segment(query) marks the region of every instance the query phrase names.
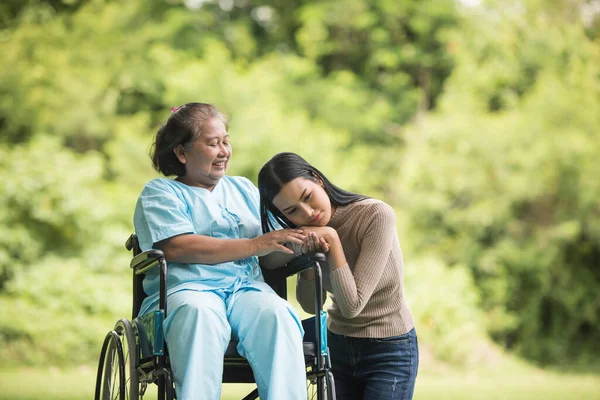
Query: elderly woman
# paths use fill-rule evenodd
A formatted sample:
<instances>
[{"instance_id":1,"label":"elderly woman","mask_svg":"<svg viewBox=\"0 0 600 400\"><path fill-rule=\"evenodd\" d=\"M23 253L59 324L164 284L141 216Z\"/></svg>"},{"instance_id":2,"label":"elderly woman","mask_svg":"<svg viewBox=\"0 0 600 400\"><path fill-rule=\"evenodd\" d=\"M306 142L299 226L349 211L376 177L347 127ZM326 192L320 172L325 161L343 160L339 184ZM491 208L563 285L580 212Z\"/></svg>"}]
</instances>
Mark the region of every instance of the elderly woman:
<instances>
[{"instance_id":1,"label":"elderly woman","mask_svg":"<svg viewBox=\"0 0 600 400\"><path fill-rule=\"evenodd\" d=\"M302 343L303 331L299 317L287 302L276 295L263 280L257 256L265 256L265 262L269 264L269 257L291 253L291 243L302 243L304 237L300 230L290 229L261 234L258 190L248 179L225 175L232 153L226 117L211 104L189 103L175 109L157 134L152 152L152 159L155 169L169 178L154 179L146 184L137 202L134 217L135 228L142 250L159 249L163 251L169 267L167 307L169 311L164 327L178 399L220 399L223 356L230 339L239 341L238 352L247 359L253 370L261 399L306 399L306 379ZM144 280L144 289L148 296L142 305L141 315L157 308L159 283L157 274L148 274Z\"/></svg>"}]
</instances>

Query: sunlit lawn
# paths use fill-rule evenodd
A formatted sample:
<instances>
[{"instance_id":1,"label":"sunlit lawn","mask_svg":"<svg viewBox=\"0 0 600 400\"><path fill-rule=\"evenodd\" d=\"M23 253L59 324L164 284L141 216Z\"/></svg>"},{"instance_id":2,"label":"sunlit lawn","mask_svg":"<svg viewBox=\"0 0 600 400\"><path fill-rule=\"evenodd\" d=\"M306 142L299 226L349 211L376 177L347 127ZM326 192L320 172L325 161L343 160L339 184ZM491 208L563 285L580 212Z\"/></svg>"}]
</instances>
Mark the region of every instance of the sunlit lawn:
<instances>
[{"instance_id":1,"label":"sunlit lawn","mask_svg":"<svg viewBox=\"0 0 600 400\"><path fill-rule=\"evenodd\" d=\"M492 369L485 368L463 373L449 370L421 371L417 381L415 400L437 399L452 400L458 399L511 400L561 399L576 400L600 400L600 375L578 375L560 374L522 366L505 366ZM80 367L74 369L66 370L50 368L0 370L0 400L88 400L93 398L95 372L93 367ZM248 385L225 385L223 398L228 400L239 399L249 392ZM156 396L147 396L148 400Z\"/></svg>"}]
</instances>

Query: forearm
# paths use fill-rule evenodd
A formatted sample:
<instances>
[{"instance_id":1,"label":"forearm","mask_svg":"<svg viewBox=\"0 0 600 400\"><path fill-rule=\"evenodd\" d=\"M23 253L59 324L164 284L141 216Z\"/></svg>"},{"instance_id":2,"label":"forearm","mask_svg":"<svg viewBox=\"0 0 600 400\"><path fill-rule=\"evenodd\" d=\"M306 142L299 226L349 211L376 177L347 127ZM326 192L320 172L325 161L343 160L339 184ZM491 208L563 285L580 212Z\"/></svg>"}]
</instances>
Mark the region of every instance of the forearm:
<instances>
[{"instance_id":1,"label":"forearm","mask_svg":"<svg viewBox=\"0 0 600 400\"><path fill-rule=\"evenodd\" d=\"M364 235L358 257L353 261L352 269L348 266L342 266L330 274L332 288L336 301L343 316L349 319L353 318L360 314L370 299L381 279L385 269L389 263L393 262L392 253L400 254L400 250L393 252L392 247L397 241L394 224L388 218L383 221L387 224L373 224Z\"/></svg>"},{"instance_id":2,"label":"forearm","mask_svg":"<svg viewBox=\"0 0 600 400\"><path fill-rule=\"evenodd\" d=\"M182 263L215 264L243 259L256 255L257 251L252 239L221 239L195 234L185 234L170 238L158 243L158 247L163 251L167 260Z\"/></svg>"},{"instance_id":3,"label":"forearm","mask_svg":"<svg viewBox=\"0 0 600 400\"><path fill-rule=\"evenodd\" d=\"M330 249L327 255L328 257L328 262L330 269L332 272L338 269L343 267L348 264L340 241L338 240L331 240L331 242L328 241L329 245L330 245Z\"/></svg>"}]
</instances>

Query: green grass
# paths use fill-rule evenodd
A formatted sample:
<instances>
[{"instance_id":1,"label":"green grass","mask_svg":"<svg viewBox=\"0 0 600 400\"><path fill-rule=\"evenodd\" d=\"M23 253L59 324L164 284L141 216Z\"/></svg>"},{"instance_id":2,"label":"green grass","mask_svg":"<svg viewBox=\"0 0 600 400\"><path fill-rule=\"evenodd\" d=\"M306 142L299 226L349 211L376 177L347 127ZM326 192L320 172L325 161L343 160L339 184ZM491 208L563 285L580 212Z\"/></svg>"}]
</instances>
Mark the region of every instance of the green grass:
<instances>
[{"instance_id":1,"label":"green grass","mask_svg":"<svg viewBox=\"0 0 600 400\"><path fill-rule=\"evenodd\" d=\"M538 369L515 362L511 362L495 367L485 367L466 372L445 368L426 369L419 372L414 400L461 400L466 399L499 400L564 400L600 400L600 375L584 374L567 374ZM28 368L0 370L0 400L88 400L93 398L95 374L94 367L84 366L67 370L55 368ZM239 399L249 392L250 385L225 385L222 399L228 400ZM147 396L149 400L157 396Z\"/></svg>"}]
</instances>

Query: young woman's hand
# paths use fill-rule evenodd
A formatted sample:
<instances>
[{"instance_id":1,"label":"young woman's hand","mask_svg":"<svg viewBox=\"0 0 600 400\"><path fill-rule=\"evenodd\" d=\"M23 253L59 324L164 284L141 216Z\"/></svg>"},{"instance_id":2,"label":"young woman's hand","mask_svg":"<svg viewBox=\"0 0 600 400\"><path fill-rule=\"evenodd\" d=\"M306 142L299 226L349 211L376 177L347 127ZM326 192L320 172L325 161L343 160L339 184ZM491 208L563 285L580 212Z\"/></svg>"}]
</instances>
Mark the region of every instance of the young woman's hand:
<instances>
[{"instance_id":1,"label":"young woman's hand","mask_svg":"<svg viewBox=\"0 0 600 400\"><path fill-rule=\"evenodd\" d=\"M316 232L310 230L306 236L301 247L301 254L304 254L313 252L317 252L328 253L330 248L330 246L327 242L324 237L318 236Z\"/></svg>"},{"instance_id":2,"label":"young woman's hand","mask_svg":"<svg viewBox=\"0 0 600 400\"><path fill-rule=\"evenodd\" d=\"M308 247L308 251L319 251L327 253L329 267L331 271L342 267L347 264L347 263L340 239L336 230L330 227L303 226L300 228L307 236L305 242ZM314 235L318 238L318 243L316 240Z\"/></svg>"},{"instance_id":3,"label":"young woman's hand","mask_svg":"<svg viewBox=\"0 0 600 400\"><path fill-rule=\"evenodd\" d=\"M339 237L336 230L330 227L324 226L314 227L316 226L303 226L300 228L307 237L304 242L311 246L312 251L319 251L328 252L330 248L335 246L339 244ZM314 239L315 235L318 240L316 243Z\"/></svg>"},{"instance_id":4,"label":"young woman's hand","mask_svg":"<svg viewBox=\"0 0 600 400\"><path fill-rule=\"evenodd\" d=\"M333 245L340 243L339 238L335 229L328 227L324 227L304 226L300 228L307 235L303 242L303 254L313 252L329 253ZM304 271L300 274L303 279L311 281L315 279L315 277L313 269L309 269ZM340 244L337 248L341 248Z\"/></svg>"},{"instance_id":5,"label":"young woman's hand","mask_svg":"<svg viewBox=\"0 0 600 400\"><path fill-rule=\"evenodd\" d=\"M289 254L296 254L290 247L295 246L302 246L306 236L300 229L283 229L281 230L272 231L252 239L251 240L253 247L253 254L259 256L264 256L275 251L280 251Z\"/></svg>"}]
</instances>

